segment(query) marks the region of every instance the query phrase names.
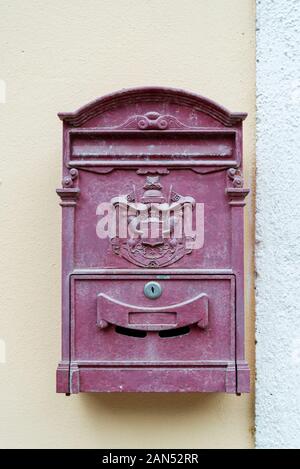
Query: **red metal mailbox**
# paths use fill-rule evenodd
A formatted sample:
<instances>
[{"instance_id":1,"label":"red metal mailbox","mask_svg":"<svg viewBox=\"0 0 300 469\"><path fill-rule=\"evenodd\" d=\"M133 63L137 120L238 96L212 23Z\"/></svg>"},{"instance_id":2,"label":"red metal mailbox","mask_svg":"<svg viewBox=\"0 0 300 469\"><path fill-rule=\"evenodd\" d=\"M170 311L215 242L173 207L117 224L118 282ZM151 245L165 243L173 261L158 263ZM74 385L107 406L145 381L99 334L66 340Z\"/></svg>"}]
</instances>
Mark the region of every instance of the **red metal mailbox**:
<instances>
[{"instance_id":1,"label":"red metal mailbox","mask_svg":"<svg viewBox=\"0 0 300 469\"><path fill-rule=\"evenodd\" d=\"M242 122L247 114L230 112L210 100L182 90L148 87L121 91L98 99L75 112L58 114L63 123L63 188L56 190L61 199L62 213L62 358L57 370L57 391L65 393L94 392L217 392L241 393L249 391L249 369L244 357L243 224L244 199L249 191L243 187L242 162Z\"/></svg>"}]
</instances>

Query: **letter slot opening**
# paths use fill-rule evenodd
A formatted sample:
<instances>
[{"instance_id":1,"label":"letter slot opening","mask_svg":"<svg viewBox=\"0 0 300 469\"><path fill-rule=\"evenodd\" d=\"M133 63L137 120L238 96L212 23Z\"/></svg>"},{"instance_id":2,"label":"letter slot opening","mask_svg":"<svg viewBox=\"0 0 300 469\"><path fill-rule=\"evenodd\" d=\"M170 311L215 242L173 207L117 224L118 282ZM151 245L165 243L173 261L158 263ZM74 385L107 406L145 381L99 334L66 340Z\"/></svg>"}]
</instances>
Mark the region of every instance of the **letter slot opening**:
<instances>
[{"instance_id":1,"label":"letter slot opening","mask_svg":"<svg viewBox=\"0 0 300 469\"><path fill-rule=\"evenodd\" d=\"M190 331L190 327L188 326L184 326L186 327L180 327L180 328L164 330L159 332L159 336L162 338L169 338L176 337L188 334Z\"/></svg>"},{"instance_id":2,"label":"letter slot opening","mask_svg":"<svg viewBox=\"0 0 300 469\"><path fill-rule=\"evenodd\" d=\"M147 336L147 332L139 330L126 328L125 327L117 326L115 328L115 332L119 334L127 336L140 338L144 338Z\"/></svg>"}]
</instances>

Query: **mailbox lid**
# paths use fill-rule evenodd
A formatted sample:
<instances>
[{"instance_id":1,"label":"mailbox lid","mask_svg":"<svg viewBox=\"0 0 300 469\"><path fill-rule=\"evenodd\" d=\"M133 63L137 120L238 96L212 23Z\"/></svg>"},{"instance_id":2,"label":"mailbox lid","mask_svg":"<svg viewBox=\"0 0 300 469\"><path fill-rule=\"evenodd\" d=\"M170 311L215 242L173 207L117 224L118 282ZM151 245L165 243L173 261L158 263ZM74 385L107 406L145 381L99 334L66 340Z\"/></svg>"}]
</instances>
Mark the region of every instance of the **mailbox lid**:
<instances>
[{"instance_id":1,"label":"mailbox lid","mask_svg":"<svg viewBox=\"0 0 300 469\"><path fill-rule=\"evenodd\" d=\"M160 364L173 362L179 364L194 362L201 364L212 361L231 362L235 360L235 306L234 299L235 285L234 276L203 275L185 276L171 275L167 278L153 275L113 275L97 276L77 275L72 277L72 359L79 363L122 363L127 366L136 363ZM155 300L146 297L144 293L145 284L156 281L162 288L162 294Z\"/></svg>"}]
</instances>

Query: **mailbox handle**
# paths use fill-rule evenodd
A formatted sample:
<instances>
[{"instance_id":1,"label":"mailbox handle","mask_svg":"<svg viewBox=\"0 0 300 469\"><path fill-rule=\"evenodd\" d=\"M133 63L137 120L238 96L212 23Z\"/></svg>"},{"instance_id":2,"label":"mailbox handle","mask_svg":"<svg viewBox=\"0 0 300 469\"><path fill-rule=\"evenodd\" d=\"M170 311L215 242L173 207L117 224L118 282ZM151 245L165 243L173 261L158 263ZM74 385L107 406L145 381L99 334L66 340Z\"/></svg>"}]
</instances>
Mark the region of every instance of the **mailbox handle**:
<instances>
[{"instance_id":1,"label":"mailbox handle","mask_svg":"<svg viewBox=\"0 0 300 469\"><path fill-rule=\"evenodd\" d=\"M195 324L201 328L206 328L208 324L208 298L206 294L202 293L193 298L180 303L166 306L154 307L141 307L124 303L103 293L97 295L97 325L100 329L104 329L110 324L127 328L146 331L158 331L178 328Z\"/></svg>"}]
</instances>

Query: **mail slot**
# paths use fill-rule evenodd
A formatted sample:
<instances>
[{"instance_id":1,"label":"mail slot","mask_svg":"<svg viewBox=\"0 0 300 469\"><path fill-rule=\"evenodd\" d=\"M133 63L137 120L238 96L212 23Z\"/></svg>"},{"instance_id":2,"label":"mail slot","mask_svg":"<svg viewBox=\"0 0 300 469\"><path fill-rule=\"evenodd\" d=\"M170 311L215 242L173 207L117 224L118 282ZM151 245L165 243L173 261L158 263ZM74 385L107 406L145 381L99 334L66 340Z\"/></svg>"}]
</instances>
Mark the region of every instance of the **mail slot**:
<instances>
[{"instance_id":1,"label":"mail slot","mask_svg":"<svg viewBox=\"0 0 300 469\"><path fill-rule=\"evenodd\" d=\"M249 392L249 369L244 356L244 269L243 210L249 190L244 188L242 162L242 123L247 114L232 113L209 99L182 90L152 87L120 91L100 98L72 113L59 113L63 128L62 187L57 190L62 208L62 358L57 369L57 391L68 394L83 392L219 392L238 393Z\"/></svg>"}]
</instances>

